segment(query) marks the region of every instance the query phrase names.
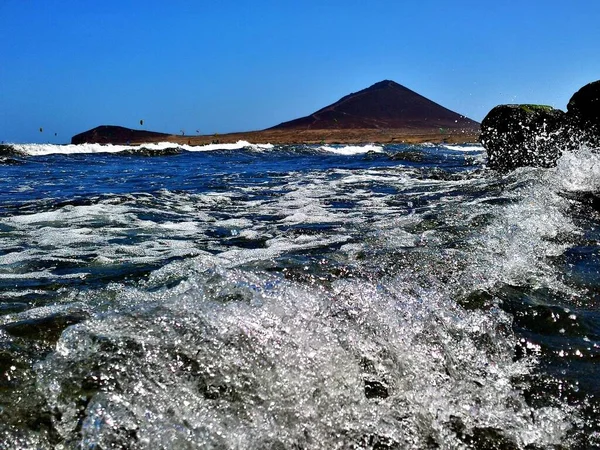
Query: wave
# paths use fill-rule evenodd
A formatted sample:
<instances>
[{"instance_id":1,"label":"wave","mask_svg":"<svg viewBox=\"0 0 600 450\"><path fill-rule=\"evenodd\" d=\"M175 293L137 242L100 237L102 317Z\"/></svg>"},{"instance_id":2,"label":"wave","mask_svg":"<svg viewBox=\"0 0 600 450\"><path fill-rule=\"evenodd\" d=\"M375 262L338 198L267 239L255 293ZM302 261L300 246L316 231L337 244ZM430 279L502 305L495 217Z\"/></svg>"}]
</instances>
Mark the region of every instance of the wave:
<instances>
[{"instance_id":1,"label":"wave","mask_svg":"<svg viewBox=\"0 0 600 450\"><path fill-rule=\"evenodd\" d=\"M273 144L253 144L246 141L239 141L235 143L225 143L201 145L202 146L183 145L170 142L148 143L137 145L125 145L103 144L94 143L57 145L55 144L14 144L2 145L0 148L0 155L43 156L57 154L71 155L76 154L113 153L150 155L159 155L179 153L185 151L193 152L206 151L251 149L260 151L274 148Z\"/></svg>"},{"instance_id":2,"label":"wave","mask_svg":"<svg viewBox=\"0 0 600 450\"><path fill-rule=\"evenodd\" d=\"M62 332L56 351L35 367L37 380L50 409L61 414L53 423L62 440L130 447L132 436L157 448L179 447L188 442L190 448L427 448L429 442L443 443L448 448L466 448L453 429L463 429L466 435L501 429L516 449L535 442L548 447L561 441L566 417L560 410L530 408L510 381L531 369L528 361L512 361L513 336L510 332L510 319L499 311L466 311L436 290L412 292L401 280L365 281L338 281L329 288L316 288L270 275L220 267L205 258L164 267L150 276L150 280L187 272L186 280L171 288L155 293L132 289L117 296L119 311L94 317ZM387 445L364 445L370 441Z\"/></svg>"},{"instance_id":3,"label":"wave","mask_svg":"<svg viewBox=\"0 0 600 450\"><path fill-rule=\"evenodd\" d=\"M151 156L160 156L190 152L229 151L242 150L261 151L276 149L285 151L290 146L276 146L270 143L256 144L241 140L234 143L214 143L203 145L189 145L170 142L146 143L135 145L125 145L90 143L82 144L6 144L0 145L0 157L27 156L66 155L87 154L113 154ZM368 144L364 145L326 145L316 146L308 145L292 146L293 151L323 152L349 156L373 153L384 153L386 146L375 144ZM483 147L471 144L459 145L441 145L437 146L426 144L421 144L409 147L419 150L434 148L460 152L484 152Z\"/></svg>"},{"instance_id":4,"label":"wave","mask_svg":"<svg viewBox=\"0 0 600 450\"><path fill-rule=\"evenodd\" d=\"M383 147L379 145L373 144L369 144L361 146L354 146L350 145L346 146L322 146L318 148L325 151L342 155L351 155L362 154L372 152L379 153L383 153Z\"/></svg>"},{"instance_id":5,"label":"wave","mask_svg":"<svg viewBox=\"0 0 600 450\"><path fill-rule=\"evenodd\" d=\"M469 152L480 152L485 150L483 146L476 144L470 144L456 145L444 144L440 147L450 150L454 151Z\"/></svg>"}]
</instances>

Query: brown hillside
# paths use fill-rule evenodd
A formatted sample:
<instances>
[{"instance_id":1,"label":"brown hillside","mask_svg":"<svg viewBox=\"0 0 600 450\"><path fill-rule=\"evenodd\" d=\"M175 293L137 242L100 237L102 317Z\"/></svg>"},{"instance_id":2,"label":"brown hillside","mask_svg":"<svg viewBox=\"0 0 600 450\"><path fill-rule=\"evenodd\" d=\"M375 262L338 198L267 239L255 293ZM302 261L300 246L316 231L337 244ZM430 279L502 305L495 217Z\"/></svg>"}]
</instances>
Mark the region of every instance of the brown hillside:
<instances>
[{"instance_id":1,"label":"brown hillside","mask_svg":"<svg viewBox=\"0 0 600 450\"><path fill-rule=\"evenodd\" d=\"M459 129L471 131L479 131L479 123L458 114L393 81L387 80L377 83L361 91L347 95L338 101L307 116L282 123L269 129L273 130L306 129L416 129L420 130Z\"/></svg>"}]
</instances>

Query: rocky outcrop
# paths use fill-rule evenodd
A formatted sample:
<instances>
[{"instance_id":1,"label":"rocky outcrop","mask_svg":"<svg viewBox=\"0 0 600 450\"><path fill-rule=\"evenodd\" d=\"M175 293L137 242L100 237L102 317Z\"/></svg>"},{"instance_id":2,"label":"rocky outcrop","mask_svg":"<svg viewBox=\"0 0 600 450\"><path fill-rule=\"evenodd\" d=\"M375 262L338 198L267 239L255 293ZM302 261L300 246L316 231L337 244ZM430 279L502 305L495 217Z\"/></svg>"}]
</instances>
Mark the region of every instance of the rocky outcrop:
<instances>
[{"instance_id":1,"label":"rocky outcrop","mask_svg":"<svg viewBox=\"0 0 600 450\"><path fill-rule=\"evenodd\" d=\"M488 167L501 171L508 171L525 166L550 167L555 164L560 155L559 144L565 119L565 113L552 107L539 105L499 105L492 109L481 123L481 130L480 141L487 151L488 155Z\"/></svg>"},{"instance_id":2,"label":"rocky outcrop","mask_svg":"<svg viewBox=\"0 0 600 450\"><path fill-rule=\"evenodd\" d=\"M594 147L600 146L600 80L585 86L575 93L569 102L567 112L541 105L499 105L492 109L481 123L480 141L488 153L488 167L503 172L526 166L539 167L553 167L563 151L583 145Z\"/></svg>"},{"instance_id":3,"label":"rocky outcrop","mask_svg":"<svg viewBox=\"0 0 600 450\"><path fill-rule=\"evenodd\" d=\"M600 147L600 80L588 84L583 87L572 96L567 106L567 112L571 127L581 143L594 147Z\"/></svg>"}]
</instances>

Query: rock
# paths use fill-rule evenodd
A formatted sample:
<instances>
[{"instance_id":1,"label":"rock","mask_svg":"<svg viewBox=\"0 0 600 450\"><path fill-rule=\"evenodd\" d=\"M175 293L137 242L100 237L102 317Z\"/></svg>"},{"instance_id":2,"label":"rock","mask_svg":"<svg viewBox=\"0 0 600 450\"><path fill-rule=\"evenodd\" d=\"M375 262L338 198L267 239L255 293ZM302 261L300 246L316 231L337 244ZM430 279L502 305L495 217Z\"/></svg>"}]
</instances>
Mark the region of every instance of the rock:
<instances>
[{"instance_id":1,"label":"rock","mask_svg":"<svg viewBox=\"0 0 600 450\"><path fill-rule=\"evenodd\" d=\"M523 166L546 167L553 167L560 156L561 143L565 138L565 132L566 114L562 111L549 106L539 105L519 104L521 105L499 105L492 109L481 123L481 133L480 140L488 154L488 167L504 172Z\"/></svg>"},{"instance_id":2,"label":"rock","mask_svg":"<svg viewBox=\"0 0 600 450\"><path fill-rule=\"evenodd\" d=\"M571 125L575 132L579 133L579 142L595 147L600 146L600 80L588 84L583 87L572 96L567 106L567 114Z\"/></svg>"},{"instance_id":3,"label":"rock","mask_svg":"<svg viewBox=\"0 0 600 450\"><path fill-rule=\"evenodd\" d=\"M505 172L522 166L551 167L555 165L563 150L572 149L585 145L594 148L600 147L600 79L584 86L572 96L568 104L566 113L548 106L536 105L501 105L492 109L482 122L480 140L488 153L488 167Z\"/></svg>"}]
</instances>

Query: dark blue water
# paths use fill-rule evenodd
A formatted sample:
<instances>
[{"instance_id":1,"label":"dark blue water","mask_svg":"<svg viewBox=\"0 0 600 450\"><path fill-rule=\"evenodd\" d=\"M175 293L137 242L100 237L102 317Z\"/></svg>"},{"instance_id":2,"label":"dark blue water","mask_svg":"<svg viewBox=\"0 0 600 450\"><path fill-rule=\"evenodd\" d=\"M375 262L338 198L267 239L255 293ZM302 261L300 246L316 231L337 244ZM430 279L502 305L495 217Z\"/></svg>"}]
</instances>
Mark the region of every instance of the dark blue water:
<instances>
[{"instance_id":1,"label":"dark blue water","mask_svg":"<svg viewBox=\"0 0 600 450\"><path fill-rule=\"evenodd\" d=\"M555 169L524 169L502 176L486 169L486 153L478 146L261 147L241 144L233 147L134 149L93 146L15 146L2 149L0 168L0 448L329 448L592 448L600 444L599 386L600 302L597 191L600 185L596 154L585 149L564 155Z\"/></svg>"}]
</instances>

